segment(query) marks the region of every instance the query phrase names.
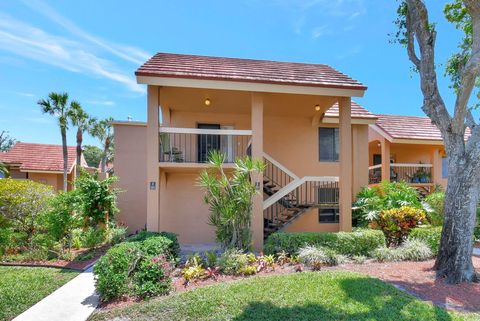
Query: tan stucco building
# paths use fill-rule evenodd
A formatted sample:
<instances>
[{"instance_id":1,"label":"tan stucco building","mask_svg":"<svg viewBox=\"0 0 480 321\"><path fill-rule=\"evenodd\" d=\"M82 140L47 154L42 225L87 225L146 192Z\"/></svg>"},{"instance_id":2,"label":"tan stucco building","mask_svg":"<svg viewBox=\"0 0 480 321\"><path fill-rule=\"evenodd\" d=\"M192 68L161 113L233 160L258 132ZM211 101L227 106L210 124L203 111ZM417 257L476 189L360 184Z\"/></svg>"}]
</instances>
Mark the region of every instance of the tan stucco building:
<instances>
[{"instance_id":1,"label":"tan stucco building","mask_svg":"<svg viewBox=\"0 0 480 321\"><path fill-rule=\"evenodd\" d=\"M0 161L6 165L9 175L13 179L26 179L45 184L51 185L56 191L63 190L63 150L61 145L43 144L17 142L8 152L0 153ZM68 146L68 161L67 165L68 171L68 189L71 190L75 179L76 165L76 146ZM83 167L88 167L82 154L81 162Z\"/></svg>"},{"instance_id":2,"label":"tan stucco building","mask_svg":"<svg viewBox=\"0 0 480 321\"><path fill-rule=\"evenodd\" d=\"M253 231L254 247L260 250L265 236L274 231L351 231L351 205L353 196L368 183L368 126L375 123L377 117L353 102L351 98L364 96L366 86L326 65L295 63L169 54L160 53L153 57L136 71L137 83L147 84L147 122L114 122L116 148L115 171L119 179L119 187L126 191L119 195L120 219L128 225L131 233L144 228L152 231L165 230L177 233L182 244L214 243L214 230L208 223L209 210L202 200L203 192L195 183L200 172L207 167L206 158L211 149L223 151L231 163L235 158L248 155L265 161L267 168L257 182L260 193L254 200ZM225 164L226 169L231 168L233 164Z\"/></svg>"}]
</instances>

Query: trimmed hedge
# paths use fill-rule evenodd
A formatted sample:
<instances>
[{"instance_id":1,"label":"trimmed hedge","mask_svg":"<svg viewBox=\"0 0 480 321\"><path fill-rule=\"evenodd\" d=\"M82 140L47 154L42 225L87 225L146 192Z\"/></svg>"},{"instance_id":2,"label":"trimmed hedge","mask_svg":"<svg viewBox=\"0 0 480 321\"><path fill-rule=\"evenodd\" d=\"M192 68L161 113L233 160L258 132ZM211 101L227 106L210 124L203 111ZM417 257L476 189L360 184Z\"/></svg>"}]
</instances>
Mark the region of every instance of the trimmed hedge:
<instances>
[{"instance_id":1,"label":"trimmed hedge","mask_svg":"<svg viewBox=\"0 0 480 321\"><path fill-rule=\"evenodd\" d=\"M280 232L274 233L267 238L264 247L265 254L275 254L284 251L291 255L297 255L300 248L307 246L320 246L334 250L336 253L349 256L369 256L372 251L381 246L386 247L385 237L382 231L369 229L357 229L352 232L322 233L307 232L297 233L288 233Z\"/></svg>"},{"instance_id":2,"label":"trimmed hedge","mask_svg":"<svg viewBox=\"0 0 480 321\"><path fill-rule=\"evenodd\" d=\"M177 261L180 248L175 234L164 232L160 233L142 232L130 238L126 242L116 245L108 250L104 256L100 258L94 268L94 272L96 280L96 288L101 297L102 301L108 301L119 298L126 295L134 295L140 297L145 297L169 293L171 282L170 274L171 272L171 265Z\"/></svg>"},{"instance_id":3,"label":"trimmed hedge","mask_svg":"<svg viewBox=\"0 0 480 321\"><path fill-rule=\"evenodd\" d=\"M438 226L433 227L431 226L424 227L413 228L409 235L409 239L416 239L422 241L428 245L432 251L434 255L438 255L437 254L439 250L441 237L442 227Z\"/></svg>"}]
</instances>

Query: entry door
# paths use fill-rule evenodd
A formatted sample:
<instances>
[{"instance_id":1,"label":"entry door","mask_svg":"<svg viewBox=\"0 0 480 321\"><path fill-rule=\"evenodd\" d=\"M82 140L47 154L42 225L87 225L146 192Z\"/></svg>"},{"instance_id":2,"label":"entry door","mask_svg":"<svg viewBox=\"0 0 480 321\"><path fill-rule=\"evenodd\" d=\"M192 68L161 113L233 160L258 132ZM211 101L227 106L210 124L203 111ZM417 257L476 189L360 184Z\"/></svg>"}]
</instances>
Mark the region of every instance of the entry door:
<instances>
[{"instance_id":1,"label":"entry door","mask_svg":"<svg viewBox=\"0 0 480 321\"><path fill-rule=\"evenodd\" d=\"M207 162L210 151L215 150L220 150L220 135L200 134L198 137L198 161L201 163ZM197 128L202 129L219 129L221 128L219 124L198 124Z\"/></svg>"},{"instance_id":2,"label":"entry door","mask_svg":"<svg viewBox=\"0 0 480 321\"><path fill-rule=\"evenodd\" d=\"M381 154L374 154L373 157L373 165L378 165L382 163L382 159ZM377 176L381 176L381 168L378 168L374 169L374 174Z\"/></svg>"}]
</instances>

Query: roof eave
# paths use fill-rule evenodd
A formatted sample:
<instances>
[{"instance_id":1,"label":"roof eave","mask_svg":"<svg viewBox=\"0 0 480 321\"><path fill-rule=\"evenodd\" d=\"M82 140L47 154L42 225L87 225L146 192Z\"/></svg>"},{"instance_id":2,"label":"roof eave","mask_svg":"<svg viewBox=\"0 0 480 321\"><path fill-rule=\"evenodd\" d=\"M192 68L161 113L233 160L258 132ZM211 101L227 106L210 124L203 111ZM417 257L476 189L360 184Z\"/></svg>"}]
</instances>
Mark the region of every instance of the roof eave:
<instances>
[{"instance_id":1,"label":"roof eave","mask_svg":"<svg viewBox=\"0 0 480 321\"><path fill-rule=\"evenodd\" d=\"M326 96L351 97L363 97L367 87L359 85L357 86L321 84L304 84L284 82L273 82L224 79L216 78L210 79L206 77L181 77L177 76L153 74L136 71L136 79L138 84L143 84L159 86L180 87L200 88L262 92L315 95Z\"/></svg>"}]
</instances>

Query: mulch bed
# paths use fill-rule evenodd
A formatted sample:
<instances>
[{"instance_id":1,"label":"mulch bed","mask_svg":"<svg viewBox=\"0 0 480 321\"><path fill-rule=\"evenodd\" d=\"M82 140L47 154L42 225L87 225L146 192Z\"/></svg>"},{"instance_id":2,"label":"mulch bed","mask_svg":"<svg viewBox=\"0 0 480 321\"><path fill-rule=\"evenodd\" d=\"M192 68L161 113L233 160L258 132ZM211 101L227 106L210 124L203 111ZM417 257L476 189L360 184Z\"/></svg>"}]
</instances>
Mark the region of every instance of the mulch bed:
<instances>
[{"instance_id":1,"label":"mulch bed","mask_svg":"<svg viewBox=\"0 0 480 321\"><path fill-rule=\"evenodd\" d=\"M375 277L390 283L403 290L425 301L429 301L438 306L453 310L468 312L480 312L480 283L465 283L456 285L446 284L443 280L435 278L435 271L433 270L434 260L421 262L411 262L379 263L355 264L347 264L339 266L326 268L326 270L346 270L360 273ZM480 257L473 257L473 262L477 271L480 271Z\"/></svg>"},{"instance_id":2,"label":"mulch bed","mask_svg":"<svg viewBox=\"0 0 480 321\"><path fill-rule=\"evenodd\" d=\"M109 247L110 246L103 246L93 250L93 256L91 259L80 261L75 260L71 261L63 260L34 261L20 261L4 262L0 262L0 265L7 266L17 266L40 267L46 267L59 268L70 269L78 271L83 271L87 269L95 263L99 258L105 254ZM83 248L79 250L73 250L75 256L91 251Z\"/></svg>"}]
</instances>

